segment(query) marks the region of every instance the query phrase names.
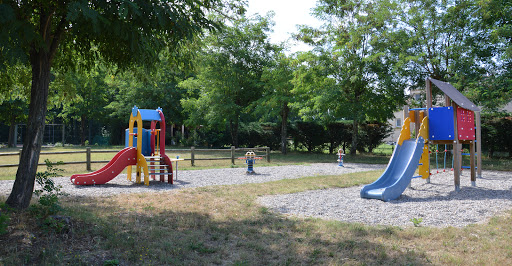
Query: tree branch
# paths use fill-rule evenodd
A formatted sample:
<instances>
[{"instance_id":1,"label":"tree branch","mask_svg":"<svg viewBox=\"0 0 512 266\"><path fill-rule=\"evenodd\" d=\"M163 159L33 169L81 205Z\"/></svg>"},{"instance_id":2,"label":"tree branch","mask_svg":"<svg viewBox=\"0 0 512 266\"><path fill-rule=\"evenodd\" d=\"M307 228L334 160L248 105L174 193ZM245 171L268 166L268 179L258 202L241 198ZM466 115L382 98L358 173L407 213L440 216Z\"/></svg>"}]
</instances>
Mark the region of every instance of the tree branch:
<instances>
[{"instance_id":1,"label":"tree branch","mask_svg":"<svg viewBox=\"0 0 512 266\"><path fill-rule=\"evenodd\" d=\"M65 15L63 15L60 20L50 46L49 53L50 56L49 59L51 62L54 57L63 35L65 31L65 26L67 21Z\"/></svg>"}]
</instances>

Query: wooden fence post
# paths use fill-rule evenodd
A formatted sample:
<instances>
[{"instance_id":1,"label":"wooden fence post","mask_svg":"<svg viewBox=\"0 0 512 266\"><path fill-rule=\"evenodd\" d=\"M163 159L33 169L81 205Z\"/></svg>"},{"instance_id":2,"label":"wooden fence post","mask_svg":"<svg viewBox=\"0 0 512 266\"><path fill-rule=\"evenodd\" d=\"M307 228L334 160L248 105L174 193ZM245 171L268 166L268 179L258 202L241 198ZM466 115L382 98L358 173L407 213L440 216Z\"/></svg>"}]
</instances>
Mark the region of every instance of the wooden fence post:
<instances>
[{"instance_id":1,"label":"wooden fence post","mask_svg":"<svg viewBox=\"0 0 512 266\"><path fill-rule=\"evenodd\" d=\"M231 146L231 161L232 165L235 165L235 146Z\"/></svg>"},{"instance_id":2,"label":"wooden fence post","mask_svg":"<svg viewBox=\"0 0 512 266\"><path fill-rule=\"evenodd\" d=\"M91 171L91 149L90 147L86 147L86 165L87 171Z\"/></svg>"},{"instance_id":3,"label":"wooden fence post","mask_svg":"<svg viewBox=\"0 0 512 266\"><path fill-rule=\"evenodd\" d=\"M195 166L195 155L194 150L195 152L195 148L193 145L191 148L191 166Z\"/></svg>"},{"instance_id":4,"label":"wooden fence post","mask_svg":"<svg viewBox=\"0 0 512 266\"><path fill-rule=\"evenodd\" d=\"M270 163L270 147L266 147L266 154L267 162Z\"/></svg>"}]
</instances>

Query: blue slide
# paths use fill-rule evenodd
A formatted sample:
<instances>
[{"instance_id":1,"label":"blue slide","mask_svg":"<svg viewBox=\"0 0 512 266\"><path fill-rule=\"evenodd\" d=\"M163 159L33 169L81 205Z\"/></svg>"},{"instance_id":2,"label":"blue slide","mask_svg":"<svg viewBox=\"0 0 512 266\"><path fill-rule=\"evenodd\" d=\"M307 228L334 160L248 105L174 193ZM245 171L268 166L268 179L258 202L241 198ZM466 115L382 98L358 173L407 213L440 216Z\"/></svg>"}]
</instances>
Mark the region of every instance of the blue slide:
<instances>
[{"instance_id":1,"label":"blue slide","mask_svg":"<svg viewBox=\"0 0 512 266\"><path fill-rule=\"evenodd\" d=\"M404 140L402 145L396 144L395 149L388 165L381 177L371 184L364 186L359 193L362 198L378 199L385 201L393 200L398 198L408 186L418 166L420 158L422 154L425 141L423 137L419 136L417 140L412 139Z\"/></svg>"}]
</instances>

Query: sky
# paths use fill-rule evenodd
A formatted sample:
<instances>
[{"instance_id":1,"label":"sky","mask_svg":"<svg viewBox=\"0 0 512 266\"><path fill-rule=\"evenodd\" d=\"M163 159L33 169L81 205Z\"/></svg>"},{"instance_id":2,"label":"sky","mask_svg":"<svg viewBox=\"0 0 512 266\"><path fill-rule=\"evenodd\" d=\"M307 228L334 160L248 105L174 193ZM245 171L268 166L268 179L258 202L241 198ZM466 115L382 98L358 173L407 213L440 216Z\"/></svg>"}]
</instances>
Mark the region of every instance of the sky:
<instances>
[{"instance_id":1,"label":"sky","mask_svg":"<svg viewBox=\"0 0 512 266\"><path fill-rule=\"evenodd\" d=\"M310 15L311 9L315 7L316 3L316 0L248 0L248 11L247 13L249 16L253 14L258 13L263 16L269 11L273 10L275 13L274 20L275 22L274 31L270 36L271 42L277 44L287 40L292 35L289 33L297 32L297 25L307 25L317 27L321 25L320 21ZM289 52L306 51L312 48L304 43L290 42L292 46Z\"/></svg>"}]
</instances>

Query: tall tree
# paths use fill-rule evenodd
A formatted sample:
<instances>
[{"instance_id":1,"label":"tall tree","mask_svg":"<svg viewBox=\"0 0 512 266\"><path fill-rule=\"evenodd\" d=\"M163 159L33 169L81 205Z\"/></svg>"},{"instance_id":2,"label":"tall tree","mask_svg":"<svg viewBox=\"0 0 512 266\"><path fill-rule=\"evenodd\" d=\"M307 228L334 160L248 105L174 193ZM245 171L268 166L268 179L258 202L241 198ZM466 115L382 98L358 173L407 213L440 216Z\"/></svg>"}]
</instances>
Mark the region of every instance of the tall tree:
<instances>
[{"instance_id":1,"label":"tall tree","mask_svg":"<svg viewBox=\"0 0 512 266\"><path fill-rule=\"evenodd\" d=\"M317 47L313 52L299 55L301 62L295 75L294 82L296 95L304 95L306 99L297 102L304 118L318 118L330 121L343 118L353 120L351 154L355 154L358 146L358 138L359 124L367 119L382 121L390 117L397 106L403 102L403 87L399 85L400 77L395 74L393 70L394 62L397 60L389 50L394 49L392 45L381 45L393 21L391 12L392 8L387 1L331 0L319 0L313 14L326 23L319 29L303 27L297 37Z\"/></svg>"},{"instance_id":2,"label":"tall tree","mask_svg":"<svg viewBox=\"0 0 512 266\"><path fill-rule=\"evenodd\" d=\"M277 46L269 44L268 35L271 25L269 18L257 16L253 18L243 18L234 22L232 26L226 27L223 31L209 36L205 42L206 47L199 58L201 64L198 76L182 82L180 86L189 90L191 97L182 101L185 110L191 114L188 123L195 125L214 125L223 127L227 123L229 127L233 146L238 146L238 133L241 116L246 112L250 104L261 97L262 87L261 77L264 67L268 65Z\"/></svg>"},{"instance_id":3,"label":"tall tree","mask_svg":"<svg viewBox=\"0 0 512 266\"><path fill-rule=\"evenodd\" d=\"M291 109L290 105L293 101L293 96L292 92L293 86L292 82L294 66L293 67L291 57L287 57L284 53L280 53L275 56L273 65L264 69L262 76L262 81L265 83L262 97L254 103L258 114L265 114L261 117L271 116L272 117L279 116L281 124L281 150L282 154L287 154L288 119Z\"/></svg>"},{"instance_id":4,"label":"tall tree","mask_svg":"<svg viewBox=\"0 0 512 266\"><path fill-rule=\"evenodd\" d=\"M55 0L19 1L7 0L0 3L0 61L13 61L13 58L21 56L29 61L32 71L31 92L26 136L14 185L11 193L7 200L9 206L20 209L28 207L32 195L44 128L50 78L50 71L57 57L63 57L62 62L70 64L75 62L69 57L77 55L92 60L98 52L109 62L117 63L121 66L137 63L150 65L162 48L167 46L177 52L181 41L199 33L204 29L215 29L219 25L207 17L207 14L223 8L225 3L221 0L168 1L148 0L121 0L105 1L95 0L91 1L79 0L73 1Z\"/></svg>"}]
</instances>

